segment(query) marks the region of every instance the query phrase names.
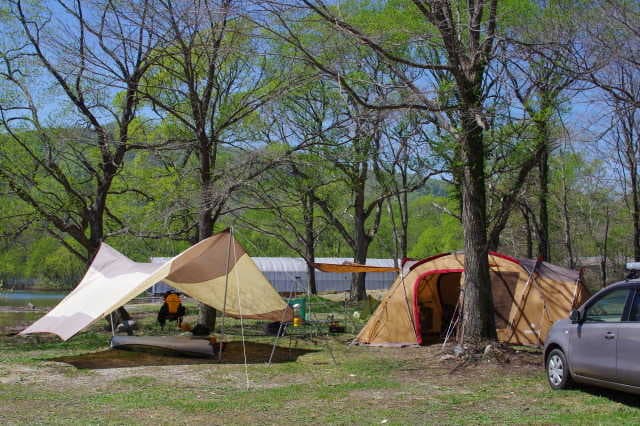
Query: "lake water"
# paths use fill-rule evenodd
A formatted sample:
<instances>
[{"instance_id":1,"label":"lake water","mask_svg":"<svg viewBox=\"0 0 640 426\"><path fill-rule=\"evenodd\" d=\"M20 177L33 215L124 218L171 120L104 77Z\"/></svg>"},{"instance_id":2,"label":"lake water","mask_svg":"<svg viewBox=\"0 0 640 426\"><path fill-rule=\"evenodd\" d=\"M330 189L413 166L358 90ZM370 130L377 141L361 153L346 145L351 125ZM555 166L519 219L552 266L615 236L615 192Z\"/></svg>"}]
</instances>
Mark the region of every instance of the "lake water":
<instances>
[{"instance_id":1,"label":"lake water","mask_svg":"<svg viewBox=\"0 0 640 426\"><path fill-rule=\"evenodd\" d=\"M66 293L52 292L18 291L0 291L0 329L4 329L12 327L25 325L30 323L44 315L47 310L55 305L66 296ZM29 303L36 308L33 310L28 310Z\"/></svg>"}]
</instances>

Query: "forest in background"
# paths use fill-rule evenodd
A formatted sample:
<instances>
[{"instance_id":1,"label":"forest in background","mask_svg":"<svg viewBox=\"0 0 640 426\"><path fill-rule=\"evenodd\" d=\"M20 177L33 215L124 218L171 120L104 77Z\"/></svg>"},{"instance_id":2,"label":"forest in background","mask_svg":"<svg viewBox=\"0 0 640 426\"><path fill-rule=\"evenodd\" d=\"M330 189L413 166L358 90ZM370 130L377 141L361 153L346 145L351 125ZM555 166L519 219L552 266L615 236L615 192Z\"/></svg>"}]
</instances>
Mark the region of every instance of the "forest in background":
<instances>
[{"instance_id":1,"label":"forest in background","mask_svg":"<svg viewBox=\"0 0 640 426\"><path fill-rule=\"evenodd\" d=\"M601 215L608 207L614 219L610 221L608 272L611 281L623 277L623 263L632 259L632 235L629 231L632 227L630 211L623 197L616 197L612 187L602 186L594 189L580 184L583 179L596 179L601 160L588 164L578 155L572 154L568 162L573 169L569 216L575 227L574 234L583 236L574 240L576 257L573 261L576 268L587 267L586 277L591 288L601 287L600 265L606 216ZM86 269L85 263L38 227L30 227L15 233L15 238L1 240L0 264L1 278L7 287L36 285L41 288L70 289L77 283ZM462 250L462 229L457 217L458 203L450 183L433 180L409 196L408 258L421 258L443 252ZM261 226L272 226L274 218L267 210L242 211L239 217L221 219L218 231L233 225L236 236L251 256L280 257L301 257L280 240L259 230ZM147 262L152 257L171 257L190 246L190 242L176 239L141 238L129 235L119 235L108 239L109 244L136 261ZM522 215L514 214L505 230L499 250L512 256L535 257L535 251L529 251L534 242L527 240L528 231L526 221ZM373 241L369 253L370 258L391 258L395 255L393 223L388 211L382 215L379 233ZM318 257L351 257L352 252L335 230L326 225L319 233L316 244ZM554 263L571 267L565 248L562 217L555 215L552 222L552 254ZM151 206L143 212L135 212L135 206L127 205L123 209L132 208L132 216L145 218L136 223L130 220L129 225L134 229L147 229L149 214L157 214L157 220L162 221L162 211ZM555 176L552 211L561 212L562 187L561 176ZM7 215L16 214L15 207L20 206L19 199L3 205L2 210ZM158 190L169 194L171 189Z\"/></svg>"},{"instance_id":2,"label":"forest in background","mask_svg":"<svg viewBox=\"0 0 640 426\"><path fill-rule=\"evenodd\" d=\"M497 40L489 49L473 97L479 104L471 131L459 105L468 103L455 70L447 66L447 37L436 37L433 23L420 19L421 5L440 2L382 1L342 2L337 6L319 2L145 1L9 1L0 10L0 126L0 277L5 285L33 283L66 289L76 283L102 240L139 262L154 256L171 256L216 231L232 226L238 239L252 256L352 257L356 259L418 257L465 248L462 214L467 163L480 164L482 185L486 190L486 233L489 247L515 256L540 257L570 268L592 267L591 288L621 277L623 262L640 257L639 156L640 59L639 7L636 1L487 1L498 6ZM457 134L478 130L482 133L481 161L470 159L458 146ZM464 2L445 2L461 19L471 13ZM473 49L473 37L459 34L459 44ZM488 11L480 20L484 32L491 28Z\"/></svg>"}]
</instances>

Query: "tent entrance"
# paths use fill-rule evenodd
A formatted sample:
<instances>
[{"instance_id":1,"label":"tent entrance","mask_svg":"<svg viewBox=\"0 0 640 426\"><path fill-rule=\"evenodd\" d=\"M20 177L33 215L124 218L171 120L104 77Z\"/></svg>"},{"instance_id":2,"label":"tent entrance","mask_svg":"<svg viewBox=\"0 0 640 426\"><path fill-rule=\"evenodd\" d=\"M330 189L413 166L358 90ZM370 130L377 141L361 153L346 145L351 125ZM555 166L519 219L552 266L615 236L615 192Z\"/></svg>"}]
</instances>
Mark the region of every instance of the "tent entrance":
<instances>
[{"instance_id":1,"label":"tent entrance","mask_svg":"<svg viewBox=\"0 0 640 426\"><path fill-rule=\"evenodd\" d=\"M441 273L430 274L420 278L416 284L414 295L416 330L419 343L424 344L436 343L443 338L454 316L455 309L460 295L460 283L462 272L445 272Z\"/></svg>"}]
</instances>

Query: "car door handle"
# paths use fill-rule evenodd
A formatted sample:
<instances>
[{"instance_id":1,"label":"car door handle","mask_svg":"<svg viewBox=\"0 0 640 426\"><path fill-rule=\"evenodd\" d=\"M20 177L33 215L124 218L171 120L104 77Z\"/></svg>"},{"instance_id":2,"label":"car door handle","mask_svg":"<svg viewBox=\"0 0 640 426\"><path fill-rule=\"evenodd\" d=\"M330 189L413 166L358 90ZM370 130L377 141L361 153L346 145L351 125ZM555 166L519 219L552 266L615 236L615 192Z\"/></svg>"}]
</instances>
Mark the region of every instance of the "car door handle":
<instances>
[{"instance_id":1,"label":"car door handle","mask_svg":"<svg viewBox=\"0 0 640 426\"><path fill-rule=\"evenodd\" d=\"M614 339L615 337L615 333L611 332L607 332L605 335L605 339Z\"/></svg>"}]
</instances>

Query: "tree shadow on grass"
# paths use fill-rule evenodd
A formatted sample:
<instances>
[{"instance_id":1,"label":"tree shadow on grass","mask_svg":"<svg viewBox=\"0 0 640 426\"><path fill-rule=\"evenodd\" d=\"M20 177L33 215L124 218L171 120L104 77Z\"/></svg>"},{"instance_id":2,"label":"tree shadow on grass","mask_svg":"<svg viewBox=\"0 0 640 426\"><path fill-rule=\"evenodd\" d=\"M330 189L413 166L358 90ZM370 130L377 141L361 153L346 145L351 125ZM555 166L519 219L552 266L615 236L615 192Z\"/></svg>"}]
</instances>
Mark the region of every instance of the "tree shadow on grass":
<instances>
[{"instance_id":1,"label":"tree shadow on grass","mask_svg":"<svg viewBox=\"0 0 640 426\"><path fill-rule=\"evenodd\" d=\"M103 351L72 356L66 356L49 359L51 361L67 363L79 369L103 369L148 366L213 364L243 364L245 360L242 342L230 342L225 345L221 362L216 353L209 357L197 357L180 354L176 352L157 348L139 347L132 350L116 349L109 349ZM250 364L268 363L273 346L269 344L262 343L246 342L246 362ZM290 348L277 346L273 356L272 363L295 362L299 356L318 351L310 349Z\"/></svg>"},{"instance_id":2,"label":"tree shadow on grass","mask_svg":"<svg viewBox=\"0 0 640 426\"><path fill-rule=\"evenodd\" d=\"M640 395L604 388L588 385L576 385L576 389L594 396L603 397L615 402L620 403L633 408L640 408Z\"/></svg>"}]
</instances>

